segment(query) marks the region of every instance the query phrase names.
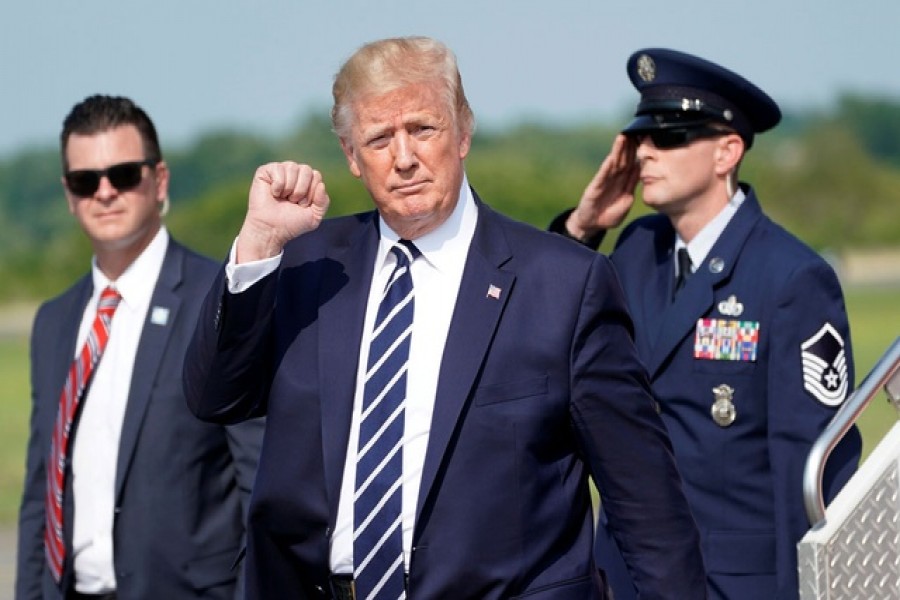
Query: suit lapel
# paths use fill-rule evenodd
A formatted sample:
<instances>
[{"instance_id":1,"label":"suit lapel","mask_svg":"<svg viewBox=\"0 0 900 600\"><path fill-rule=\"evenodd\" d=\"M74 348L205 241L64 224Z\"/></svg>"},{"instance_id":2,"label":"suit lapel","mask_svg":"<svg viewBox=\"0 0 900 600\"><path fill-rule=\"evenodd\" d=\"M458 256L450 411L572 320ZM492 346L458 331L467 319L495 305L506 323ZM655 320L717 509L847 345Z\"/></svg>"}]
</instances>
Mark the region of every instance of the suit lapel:
<instances>
[{"instance_id":1,"label":"suit lapel","mask_svg":"<svg viewBox=\"0 0 900 600\"><path fill-rule=\"evenodd\" d=\"M716 288L729 279L741 250L752 229L763 214L753 192L747 188L747 197L719 237L704 260L675 299L661 314L661 325L647 365L651 378L656 376L666 360L680 345L687 336L693 334L697 320L709 314L714 301ZM671 255L666 265L670 274L674 273ZM670 284L666 289L672 289Z\"/></svg>"},{"instance_id":2,"label":"suit lapel","mask_svg":"<svg viewBox=\"0 0 900 600\"><path fill-rule=\"evenodd\" d=\"M647 280L640 280L638 289L633 292L639 299L636 310L641 312L634 315L635 320L645 326L635 328L635 337L642 356L649 356L665 324L665 314L669 307L673 286L672 247L674 243L674 230L670 230L672 235L659 235L654 241L653 268L647 270Z\"/></svg>"},{"instance_id":3,"label":"suit lapel","mask_svg":"<svg viewBox=\"0 0 900 600\"><path fill-rule=\"evenodd\" d=\"M379 239L376 219L372 217L347 246L330 251L329 257L345 268L340 277L346 277L346 283L336 295L327 302L320 302L319 347L319 376L321 383L321 405L323 452L326 484L329 497L335 500L329 504L336 507L340 492L348 445L359 356L359 342L362 338L368 292L371 282ZM323 284L321 290L331 287ZM348 356L347 348L353 349ZM356 340L350 344L346 340Z\"/></svg>"},{"instance_id":4,"label":"suit lapel","mask_svg":"<svg viewBox=\"0 0 900 600\"><path fill-rule=\"evenodd\" d=\"M73 295L72 300L65 309L60 326L61 335L52 345L52 351L56 359L52 372L54 377L58 377L57 394L57 399L60 397L71 365L77 352L82 349L76 347L79 329L84 313L93 291L93 278L89 275L79 282Z\"/></svg>"},{"instance_id":5,"label":"suit lapel","mask_svg":"<svg viewBox=\"0 0 900 600\"><path fill-rule=\"evenodd\" d=\"M498 224L496 215L479 201L479 220L468 254L442 359L429 438L417 507L417 519L434 484L436 476L470 395L476 378L515 282L515 274L500 269L512 257L502 229ZM498 294L488 294L494 288L499 290Z\"/></svg>"},{"instance_id":6,"label":"suit lapel","mask_svg":"<svg viewBox=\"0 0 900 600\"><path fill-rule=\"evenodd\" d=\"M54 407L48 414L50 419L45 431L52 432L59 409L59 401L68 376L68 372L75 357L77 340L80 324L93 290L92 276L88 275L80 280L74 287L74 291L58 318L59 337L51 341L43 339L43 344L47 349L52 362L48 363L50 369L41 373L48 378L47 382L52 386ZM48 433L44 458L45 462L49 460L50 439ZM67 485L71 482L70 471L67 471ZM77 423L73 434L77 436ZM71 497L69 488L65 496ZM71 517L67 515L64 522Z\"/></svg>"},{"instance_id":7,"label":"suit lapel","mask_svg":"<svg viewBox=\"0 0 900 600\"><path fill-rule=\"evenodd\" d=\"M184 256L182 248L170 239L157 283L154 290L142 330L135 358L136 367L133 372L129 395L124 416L120 441L116 478L116 500L120 497L128 473L150 399L153 382L157 378L159 367L173 331L172 324L176 322L182 299L175 291L182 281ZM152 318L155 307L169 310L165 323L154 323Z\"/></svg>"},{"instance_id":8,"label":"suit lapel","mask_svg":"<svg viewBox=\"0 0 900 600\"><path fill-rule=\"evenodd\" d=\"M703 271L696 271L687 284L678 294L673 302L668 303L660 315L661 319L658 336L647 365L652 378L669 355L693 329L697 320L707 312L713 301L713 286L719 277ZM671 274L675 269L669 260L667 271ZM670 297L672 285L666 287L668 291L666 298Z\"/></svg>"}]
</instances>

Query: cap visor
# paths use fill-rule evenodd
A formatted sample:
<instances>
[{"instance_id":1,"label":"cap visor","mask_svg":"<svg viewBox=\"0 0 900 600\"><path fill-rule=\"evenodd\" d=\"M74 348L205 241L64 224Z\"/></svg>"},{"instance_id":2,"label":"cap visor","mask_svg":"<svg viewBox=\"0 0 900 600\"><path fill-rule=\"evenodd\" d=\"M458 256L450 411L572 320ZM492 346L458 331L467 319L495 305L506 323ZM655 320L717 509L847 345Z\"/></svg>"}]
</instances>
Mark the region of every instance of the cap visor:
<instances>
[{"instance_id":1,"label":"cap visor","mask_svg":"<svg viewBox=\"0 0 900 600\"><path fill-rule=\"evenodd\" d=\"M714 120L705 115L694 112L682 112L678 113L665 113L637 115L621 132L627 134L633 134L648 131L677 128L696 127L706 125L714 121Z\"/></svg>"}]
</instances>

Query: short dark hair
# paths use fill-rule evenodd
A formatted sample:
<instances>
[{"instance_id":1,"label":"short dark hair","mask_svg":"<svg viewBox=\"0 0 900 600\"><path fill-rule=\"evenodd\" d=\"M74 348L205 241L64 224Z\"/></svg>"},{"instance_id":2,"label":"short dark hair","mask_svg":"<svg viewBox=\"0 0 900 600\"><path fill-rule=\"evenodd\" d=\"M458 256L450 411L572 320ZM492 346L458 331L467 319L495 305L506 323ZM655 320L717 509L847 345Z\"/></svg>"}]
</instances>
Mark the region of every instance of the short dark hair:
<instances>
[{"instance_id":1,"label":"short dark hair","mask_svg":"<svg viewBox=\"0 0 900 600\"><path fill-rule=\"evenodd\" d=\"M122 125L134 125L141 135L146 159L162 161L162 154L156 130L150 118L145 111L128 98L96 94L86 98L74 106L64 120L60 139L60 143L63 165L66 169L66 150L68 141L71 135L94 135Z\"/></svg>"}]
</instances>

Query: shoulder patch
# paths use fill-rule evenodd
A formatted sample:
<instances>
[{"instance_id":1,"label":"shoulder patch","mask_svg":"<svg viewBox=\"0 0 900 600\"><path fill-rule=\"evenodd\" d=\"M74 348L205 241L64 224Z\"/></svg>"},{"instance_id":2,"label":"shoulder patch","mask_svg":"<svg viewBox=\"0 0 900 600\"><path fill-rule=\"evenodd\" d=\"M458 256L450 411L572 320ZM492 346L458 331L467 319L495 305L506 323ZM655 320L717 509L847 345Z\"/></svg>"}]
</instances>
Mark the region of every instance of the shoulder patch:
<instances>
[{"instance_id":1,"label":"shoulder patch","mask_svg":"<svg viewBox=\"0 0 900 600\"><path fill-rule=\"evenodd\" d=\"M844 342L838 332L831 324L826 322L818 332L802 343L801 348L804 388L820 403L832 407L840 405L847 395L849 386L846 359L844 351Z\"/></svg>"}]
</instances>

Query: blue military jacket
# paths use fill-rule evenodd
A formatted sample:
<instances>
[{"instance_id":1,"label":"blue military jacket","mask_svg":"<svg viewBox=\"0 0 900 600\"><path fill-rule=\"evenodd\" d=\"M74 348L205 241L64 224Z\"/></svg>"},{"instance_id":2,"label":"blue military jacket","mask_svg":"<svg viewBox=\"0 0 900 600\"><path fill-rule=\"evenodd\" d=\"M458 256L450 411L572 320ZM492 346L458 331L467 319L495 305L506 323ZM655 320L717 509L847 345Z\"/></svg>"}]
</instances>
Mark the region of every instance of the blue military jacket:
<instances>
[{"instance_id":1,"label":"blue military jacket","mask_svg":"<svg viewBox=\"0 0 900 600\"><path fill-rule=\"evenodd\" d=\"M848 321L840 285L831 267L817 254L764 215L752 189L747 186L745 200L701 264L673 301L675 232L667 217L658 214L634 220L621 234L611 258L618 271L635 324L637 349L648 369L661 413L668 428L691 507L701 532L711 598L798 598L796 544L809 527L802 498L802 474L809 449L847 395L854 378ZM833 497L855 470L862 445L855 427L833 453L825 475L826 497ZM601 531L597 556L617 589L616 599L634 595L620 561Z\"/></svg>"}]
</instances>

